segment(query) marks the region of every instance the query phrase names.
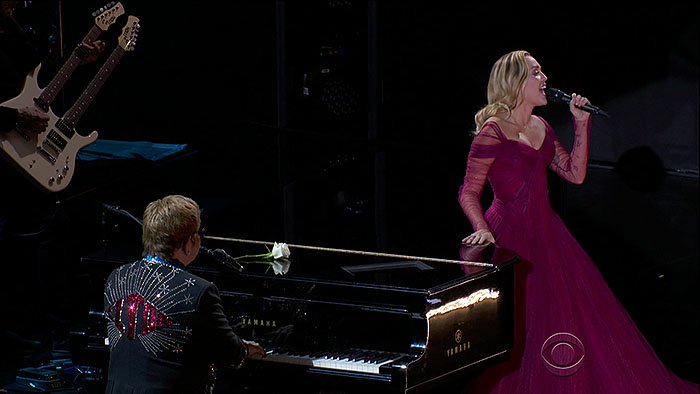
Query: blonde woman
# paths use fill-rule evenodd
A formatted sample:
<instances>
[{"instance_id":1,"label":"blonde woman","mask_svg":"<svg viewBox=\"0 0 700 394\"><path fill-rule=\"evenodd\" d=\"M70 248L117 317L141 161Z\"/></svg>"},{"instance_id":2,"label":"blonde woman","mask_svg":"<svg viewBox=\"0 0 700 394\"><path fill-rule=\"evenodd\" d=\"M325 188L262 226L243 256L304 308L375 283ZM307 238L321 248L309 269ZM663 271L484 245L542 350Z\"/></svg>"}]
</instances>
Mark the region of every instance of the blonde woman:
<instances>
[{"instance_id":1,"label":"blonde woman","mask_svg":"<svg viewBox=\"0 0 700 394\"><path fill-rule=\"evenodd\" d=\"M581 184L586 177L591 121L589 113L581 109L589 100L578 94L573 94L569 105L574 131L574 144L570 153L560 142L551 126L542 118L533 114L533 108L547 104L547 78L537 60L528 51L518 50L504 55L493 65L487 89L488 103L475 114L476 133L469 152L464 180L459 192L459 201L474 231L462 241L468 245L494 243L517 253L523 258L517 271L517 294L525 293L516 312L515 347L510 359L487 369L468 386L467 392L498 393L698 393L698 385L680 379L664 366L622 305L611 291L592 260L572 236L549 203L547 181L548 169L571 183ZM480 202L481 194L487 179L494 193L494 200L484 213Z\"/></svg>"}]
</instances>

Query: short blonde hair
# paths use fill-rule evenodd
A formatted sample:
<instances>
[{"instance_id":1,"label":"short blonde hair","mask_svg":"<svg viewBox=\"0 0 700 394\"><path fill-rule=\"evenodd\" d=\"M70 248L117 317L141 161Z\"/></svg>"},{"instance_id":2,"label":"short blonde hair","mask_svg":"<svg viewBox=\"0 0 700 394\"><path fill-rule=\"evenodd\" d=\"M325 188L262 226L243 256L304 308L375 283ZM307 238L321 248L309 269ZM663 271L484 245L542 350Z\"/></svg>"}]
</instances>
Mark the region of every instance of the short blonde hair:
<instances>
[{"instance_id":1,"label":"short blonde hair","mask_svg":"<svg viewBox=\"0 0 700 394\"><path fill-rule=\"evenodd\" d=\"M508 53L502 56L496 61L492 67L487 88L487 104L476 113L475 118L476 132L480 131L483 124L486 120L495 115L501 113L510 113L519 103L521 92L530 72L528 64L525 59L527 56L531 56L529 52L524 50L517 50Z\"/></svg>"},{"instance_id":2,"label":"short blonde hair","mask_svg":"<svg viewBox=\"0 0 700 394\"><path fill-rule=\"evenodd\" d=\"M166 259L171 258L175 251L180 247L194 234L198 231L201 224L201 210L197 203L190 198L180 195L169 195L160 199L153 201L147 205L143 217L142 232L143 254L155 256Z\"/></svg>"}]
</instances>

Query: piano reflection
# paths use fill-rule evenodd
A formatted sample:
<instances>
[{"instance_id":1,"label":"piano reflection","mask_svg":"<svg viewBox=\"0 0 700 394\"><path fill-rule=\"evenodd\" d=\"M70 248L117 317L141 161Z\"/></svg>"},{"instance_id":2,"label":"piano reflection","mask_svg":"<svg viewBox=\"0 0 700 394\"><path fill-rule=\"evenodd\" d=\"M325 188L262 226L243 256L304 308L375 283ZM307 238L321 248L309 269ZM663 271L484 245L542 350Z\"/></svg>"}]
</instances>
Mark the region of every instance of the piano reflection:
<instances>
[{"instance_id":1,"label":"piano reflection","mask_svg":"<svg viewBox=\"0 0 700 394\"><path fill-rule=\"evenodd\" d=\"M267 358L247 361L242 369L219 369L220 380L229 381L239 389L262 393L343 391L419 393L433 392L507 357L513 345L514 313L514 267L519 258L509 250L492 246L461 246L461 260L452 260L307 247L291 245L290 270L284 275L276 274L265 265L247 263L241 271L216 262L209 254L200 255L188 270L218 285L224 307L233 328L241 337L257 341L268 351ZM106 367L108 356L105 323L100 313L91 313L95 318L86 328L72 332L73 358ZM91 265L110 265L101 270L107 272L117 264L131 262L92 256L82 258L83 263ZM232 246L229 238L206 237L207 245L225 250Z\"/></svg>"}]
</instances>

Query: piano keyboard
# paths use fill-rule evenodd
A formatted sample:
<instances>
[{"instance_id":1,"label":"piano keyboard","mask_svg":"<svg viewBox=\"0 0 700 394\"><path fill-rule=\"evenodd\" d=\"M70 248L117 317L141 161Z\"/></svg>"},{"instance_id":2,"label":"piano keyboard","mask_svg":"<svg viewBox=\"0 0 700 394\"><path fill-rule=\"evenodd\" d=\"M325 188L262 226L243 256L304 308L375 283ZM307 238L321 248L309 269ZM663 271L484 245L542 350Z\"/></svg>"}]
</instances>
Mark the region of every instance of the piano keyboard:
<instances>
[{"instance_id":1,"label":"piano keyboard","mask_svg":"<svg viewBox=\"0 0 700 394\"><path fill-rule=\"evenodd\" d=\"M379 351L357 350L353 350L339 354L330 354L327 352L316 354L304 354L300 352L287 351L280 349L275 349L267 352L269 352L267 356L262 361L274 362L337 370L357 372L373 374L380 374L380 367L400 359L404 355Z\"/></svg>"}]
</instances>

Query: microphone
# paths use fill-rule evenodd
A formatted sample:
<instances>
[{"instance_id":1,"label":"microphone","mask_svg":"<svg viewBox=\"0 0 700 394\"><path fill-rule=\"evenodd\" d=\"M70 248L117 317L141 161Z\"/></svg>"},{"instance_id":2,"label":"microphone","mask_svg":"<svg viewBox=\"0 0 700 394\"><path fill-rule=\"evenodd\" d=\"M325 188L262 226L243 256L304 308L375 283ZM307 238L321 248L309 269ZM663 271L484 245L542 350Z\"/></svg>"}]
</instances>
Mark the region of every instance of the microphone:
<instances>
[{"instance_id":1,"label":"microphone","mask_svg":"<svg viewBox=\"0 0 700 394\"><path fill-rule=\"evenodd\" d=\"M239 263L223 249L213 249L213 250L203 246L201 246L199 251L225 266L238 272L240 272L243 270L243 266Z\"/></svg>"},{"instance_id":2,"label":"microphone","mask_svg":"<svg viewBox=\"0 0 700 394\"><path fill-rule=\"evenodd\" d=\"M547 99L553 102L564 102L568 104L571 102L572 98L571 96L555 88L547 87L545 91ZM590 104L586 104L582 107L576 106L579 108L587 112L597 115L601 115L609 118L609 115L599 108Z\"/></svg>"}]
</instances>

